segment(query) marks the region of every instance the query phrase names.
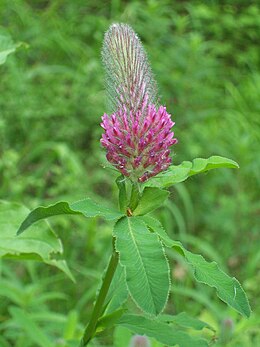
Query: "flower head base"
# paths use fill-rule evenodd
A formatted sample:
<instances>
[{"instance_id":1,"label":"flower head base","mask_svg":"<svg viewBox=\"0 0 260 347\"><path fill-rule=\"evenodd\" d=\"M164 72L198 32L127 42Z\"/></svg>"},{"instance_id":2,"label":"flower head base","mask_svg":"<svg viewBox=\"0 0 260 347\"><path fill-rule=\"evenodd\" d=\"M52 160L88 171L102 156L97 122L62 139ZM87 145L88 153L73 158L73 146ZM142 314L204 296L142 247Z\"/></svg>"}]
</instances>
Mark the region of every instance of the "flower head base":
<instances>
[{"instance_id":1,"label":"flower head base","mask_svg":"<svg viewBox=\"0 0 260 347\"><path fill-rule=\"evenodd\" d=\"M113 111L111 116L104 114L101 125L106 132L102 135L101 143L107 150L107 158L124 176L128 176L133 181L145 182L148 179L167 169L171 162L169 147L177 142L171 129L174 124L165 107L161 106L157 107L156 85L145 53L140 41L134 32L129 26L122 24L113 24L106 34L102 53L107 75L107 82L109 95Z\"/></svg>"}]
</instances>

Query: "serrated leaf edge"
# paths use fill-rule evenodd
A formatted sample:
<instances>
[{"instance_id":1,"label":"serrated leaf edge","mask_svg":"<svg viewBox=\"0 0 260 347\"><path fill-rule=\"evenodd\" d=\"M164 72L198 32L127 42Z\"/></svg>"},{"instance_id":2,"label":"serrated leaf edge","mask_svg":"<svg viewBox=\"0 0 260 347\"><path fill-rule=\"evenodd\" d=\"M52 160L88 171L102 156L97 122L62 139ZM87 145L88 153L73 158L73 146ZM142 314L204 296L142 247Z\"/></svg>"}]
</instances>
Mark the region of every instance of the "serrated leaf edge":
<instances>
[{"instance_id":1,"label":"serrated leaf edge","mask_svg":"<svg viewBox=\"0 0 260 347\"><path fill-rule=\"evenodd\" d=\"M157 238L160 243L162 247L163 253L167 264L168 270L168 276L169 284L167 296L165 303L163 307L160 312L156 314L152 314L149 312L144 311L143 309L138 303L132 295L132 294L129 288L127 281L126 271L126 267L122 264L121 259L120 253L117 249L116 244L117 246L117 238L115 234L112 235L116 238L115 246L117 253L118 251L119 257L119 262L122 267L123 267L125 276L125 281L128 292L130 296L138 308L147 315L151 317L156 316L163 312L167 304L169 297L171 289L171 285L170 268L168 259L166 255L165 249L161 240L157 234ZM130 218L132 217L123 216L117 220L115 224L121 219L126 218ZM142 221L143 225L144 224L148 231L150 231L149 230L144 222ZM135 216L134 218L138 218L139 220L139 216Z\"/></svg>"}]
</instances>

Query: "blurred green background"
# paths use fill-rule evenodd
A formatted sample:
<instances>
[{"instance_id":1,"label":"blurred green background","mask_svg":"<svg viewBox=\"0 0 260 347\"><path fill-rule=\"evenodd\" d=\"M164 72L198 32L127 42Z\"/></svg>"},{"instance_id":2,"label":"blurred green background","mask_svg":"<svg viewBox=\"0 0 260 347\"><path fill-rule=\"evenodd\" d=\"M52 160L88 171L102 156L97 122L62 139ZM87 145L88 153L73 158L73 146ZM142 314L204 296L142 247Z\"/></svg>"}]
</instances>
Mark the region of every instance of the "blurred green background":
<instances>
[{"instance_id":1,"label":"blurred green background","mask_svg":"<svg viewBox=\"0 0 260 347\"><path fill-rule=\"evenodd\" d=\"M116 204L115 173L106 167L105 154L98 143L101 135L100 118L107 110L104 86L104 76L100 56L104 33L112 22L124 22L130 24L139 35L146 49L158 84L162 102L176 123L175 134L179 141L173 157L174 165L198 157L208 157L212 154L226 156L238 162L240 170L221 169L192 179L173 188L169 204L157 213L170 235L183 242L189 249L202 254L209 260L216 260L223 269L242 283L249 297L253 311L252 319L243 319L217 299L214 291L194 283L188 270L177 256L169 252L168 256L173 268L172 293L166 311L173 314L185 311L212 324L217 329L218 346L247 347L260 345L260 240L259 231L260 209L260 82L259 59L260 10L258 1L239 0L235 1L162 1L38 0L0 0L1 33L9 34L15 42L25 43L0 66L0 199L24 203L30 208L63 199L73 201L87 196L102 200L108 204ZM29 262L1 261L0 269L0 347L23 347L40 346L26 327L28 323L52 342L52 346L71 346L68 341L79 338L83 324L89 317L99 280L110 253L111 225L97 219L89 220L78 218L56 218L50 223L63 241L65 257L78 283L74 284L62 273L46 265ZM121 346L116 340L120 334L116 331L113 343L111 331L92 346ZM27 323L16 312L30 312ZM227 319L232 320L232 324L227 324Z\"/></svg>"}]
</instances>

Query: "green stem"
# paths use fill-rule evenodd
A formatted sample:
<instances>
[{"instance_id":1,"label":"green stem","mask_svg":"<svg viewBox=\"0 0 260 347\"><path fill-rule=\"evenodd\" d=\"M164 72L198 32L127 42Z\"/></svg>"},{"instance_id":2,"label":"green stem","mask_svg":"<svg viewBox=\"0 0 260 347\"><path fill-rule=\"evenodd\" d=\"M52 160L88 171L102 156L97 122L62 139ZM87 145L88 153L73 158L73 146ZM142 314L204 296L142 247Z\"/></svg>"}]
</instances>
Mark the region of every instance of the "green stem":
<instances>
[{"instance_id":1,"label":"green stem","mask_svg":"<svg viewBox=\"0 0 260 347\"><path fill-rule=\"evenodd\" d=\"M86 328L82 339L79 347L83 347L87 346L91 339L94 337L96 330L98 320L102 314L103 312L103 305L115 272L118 262L118 258L119 258L118 254L115 250L114 246L113 245L113 250L107 270L99 293L92 313L89 323Z\"/></svg>"},{"instance_id":2,"label":"green stem","mask_svg":"<svg viewBox=\"0 0 260 347\"><path fill-rule=\"evenodd\" d=\"M135 209L138 204L141 195L140 188L140 187L138 183L133 183L131 193L129 206L132 211Z\"/></svg>"}]
</instances>

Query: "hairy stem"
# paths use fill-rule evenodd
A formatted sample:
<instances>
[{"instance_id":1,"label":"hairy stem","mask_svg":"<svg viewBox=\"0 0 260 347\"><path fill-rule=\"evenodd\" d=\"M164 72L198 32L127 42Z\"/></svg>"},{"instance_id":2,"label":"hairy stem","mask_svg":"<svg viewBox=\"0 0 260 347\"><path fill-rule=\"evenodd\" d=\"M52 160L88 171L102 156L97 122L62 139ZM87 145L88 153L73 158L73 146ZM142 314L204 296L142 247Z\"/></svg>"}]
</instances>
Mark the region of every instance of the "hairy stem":
<instances>
[{"instance_id":1,"label":"hairy stem","mask_svg":"<svg viewBox=\"0 0 260 347\"><path fill-rule=\"evenodd\" d=\"M84 334L80 344L80 347L84 347L88 345L88 344L94 336L95 334L98 320L102 314L103 312L103 308L104 302L114 275L115 271L117 267L119 255L115 250L114 244L113 246L113 252L111 256L109 264L105 275L103 281L102 285L95 304L89 323L86 328L84 332Z\"/></svg>"},{"instance_id":2,"label":"hairy stem","mask_svg":"<svg viewBox=\"0 0 260 347\"><path fill-rule=\"evenodd\" d=\"M139 200L141 196L140 187L138 183L133 183L131 193L129 207L131 210L132 211L137 207Z\"/></svg>"}]
</instances>

